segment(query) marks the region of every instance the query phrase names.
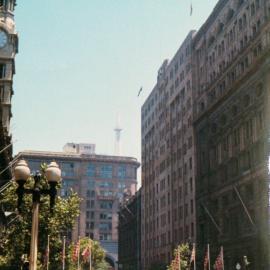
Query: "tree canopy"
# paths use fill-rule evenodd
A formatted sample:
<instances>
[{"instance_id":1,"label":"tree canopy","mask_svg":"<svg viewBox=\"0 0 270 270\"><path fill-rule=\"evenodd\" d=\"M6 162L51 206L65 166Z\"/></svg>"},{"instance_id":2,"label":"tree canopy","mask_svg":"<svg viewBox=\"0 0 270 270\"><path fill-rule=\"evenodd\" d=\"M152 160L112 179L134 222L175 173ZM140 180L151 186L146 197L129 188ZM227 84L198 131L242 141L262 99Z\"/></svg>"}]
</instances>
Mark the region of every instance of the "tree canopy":
<instances>
[{"instance_id":1,"label":"tree canopy","mask_svg":"<svg viewBox=\"0 0 270 270\"><path fill-rule=\"evenodd\" d=\"M105 252L97 241L94 241L86 237L85 237L81 239L80 240L79 251L78 253L80 257L79 256L79 261L81 269L84 270L89 269L89 258L90 254L87 256L83 256L84 249L91 248L91 253L92 269L95 270L107 270L109 266L106 262L105 259ZM77 270L77 256L75 259L74 256L76 245L78 243L72 243L70 246L68 254L68 258L69 270Z\"/></svg>"},{"instance_id":2,"label":"tree canopy","mask_svg":"<svg viewBox=\"0 0 270 270\"><path fill-rule=\"evenodd\" d=\"M180 244L174 251L174 256L172 261L170 265L168 267L167 265L167 270L171 270L176 269L174 266L174 264L177 262L175 261L179 262L178 256L180 255L180 258L181 270L184 270L189 269L190 256L191 252L190 251L189 244Z\"/></svg>"},{"instance_id":3,"label":"tree canopy","mask_svg":"<svg viewBox=\"0 0 270 270\"><path fill-rule=\"evenodd\" d=\"M71 191L69 196L64 198L57 196L53 214L51 213L49 203L50 199L49 196L41 196L39 216L38 261L39 269L43 269L43 263L46 251L47 243L47 236L50 235L50 269L61 269L61 260L62 242L63 236L71 232L73 226L79 214L79 209L80 199L77 194ZM10 224L2 229L0 235L0 269L17 270L19 265L21 265L21 258L23 254L29 254L30 248L32 214L32 195L26 195L25 193L20 215L16 210L17 202L17 197L16 192L17 184L14 182L7 190L0 195L0 206L7 211L15 212L14 216L17 216ZM41 187L48 188L48 184L43 177L41 181ZM33 179L31 178L27 182L26 187L33 187Z\"/></svg>"}]
</instances>

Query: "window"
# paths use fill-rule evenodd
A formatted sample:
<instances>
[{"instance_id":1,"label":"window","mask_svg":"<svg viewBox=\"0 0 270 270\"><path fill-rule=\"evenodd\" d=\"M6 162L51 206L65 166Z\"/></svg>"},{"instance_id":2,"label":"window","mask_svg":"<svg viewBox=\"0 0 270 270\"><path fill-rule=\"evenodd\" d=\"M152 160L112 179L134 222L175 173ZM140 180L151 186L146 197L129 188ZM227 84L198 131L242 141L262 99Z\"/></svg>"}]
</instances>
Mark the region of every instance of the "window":
<instances>
[{"instance_id":1,"label":"window","mask_svg":"<svg viewBox=\"0 0 270 270\"><path fill-rule=\"evenodd\" d=\"M105 241L104 240L106 241L107 240L112 240L112 235L110 234L105 233L104 235L104 233L99 235L99 240L103 241L101 240Z\"/></svg>"},{"instance_id":2,"label":"window","mask_svg":"<svg viewBox=\"0 0 270 270\"><path fill-rule=\"evenodd\" d=\"M100 201L100 208L103 209L112 209L113 203L112 201Z\"/></svg>"},{"instance_id":3,"label":"window","mask_svg":"<svg viewBox=\"0 0 270 270\"><path fill-rule=\"evenodd\" d=\"M118 167L118 178L122 179L126 178L126 166L122 165Z\"/></svg>"},{"instance_id":4,"label":"window","mask_svg":"<svg viewBox=\"0 0 270 270\"><path fill-rule=\"evenodd\" d=\"M99 187L104 188L113 188L113 183L111 182L106 181L103 181L99 182Z\"/></svg>"},{"instance_id":5,"label":"window","mask_svg":"<svg viewBox=\"0 0 270 270\"><path fill-rule=\"evenodd\" d=\"M114 195L113 191L109 190L100 190L100 195L105 197L114 196Z\"/></svg>"},{"instance_id":6,"label":"window","mask_svg":"<svg viewBox=\"0 0 270 270\"><path fill-rule=\"evenodd\" d=\"M95 197L95 191L93 190L87 190L86 195L88 196L86 197L91 197L91 198Z\"/></svg>"},{"instance_id":7,"label":"window","mask_svg":"<svg viewBox=\"0 0 270 270\"><path fill-rule=\"evenodd\" d=\"M118 188L121 189L125 189L126 188L126 184L123 182L119 182L118 184Z\"/></svg>"},{"instance_id":8,"label":"window","mask_svg":"<svg viewBox=\"0 0 270 270\"><path fill-rule=\"evenodd\" d=\"M112 220L112 213L105 212L101 212L103 213L100 213L100 219L108 220Z\"/></svg>"},{"instance_id":9,"label":"window","mask_svg":"<svg viewBox=\"0 0 270 270\"><path fill-rule=\"evenodd\" d=\"M184 214L186 218L188 215L188 204L185 204L184 207Z\"/></svg>"},{"instance_id":10,"label":"window","mask_svg":"<svg viewBox=\"0 0 270 270\"><path fill-rule=\"evenodd\" d=\"M12 0L8 2L8 8L11 12L12 11L14 10L14 2ZM1 2L0 5L1 7Z\"/></svg>"},{"instance_id":11,"label":"window","mask_svg":"<svg viewBox=\"0 0 270 270\"><path fill-rule=\"evenodd\" d=\"M192 177L189 179L190 183L190 192L193 192L193 178Z\"/></svg>"},{"instance_id":12,"label":"window","mask_svg":"<svg viewBox=\"0 0 270 270\"><path fill-rule=\"evenodd\" d=\"M63 163L61 164L62 176L71 177L75 175L74 168L74 163ZM1 70L0 72L1 74Z\"/></svg>"},{"instance_id":13,"label":"window","mask_svg":"<svg viewBox=\"0 0 270 270\"><path fill-rule=\"evenodd\" d=\"M112 178L112 165L103 165L102 167L101 165L100 176L102 178Z\"/></svg>"},{"instance_id":14,"label":"window","mask_svg":"<svg viewBox=\"0 0 270 270\"><path fill-rule=\"evenodd\" d=\"M93 200L89 201L92 202L90 204L90 208L94 208L95 204L95 201Z\"/></svg>"},{"instance_id":15,"label":"window","mask_svg":"<svg viewBox=\"0 0 270 270\"><path fill-rule=\"evenodd\" d=\"M75 184L75 180L65 179L62 182L61 192L61 196L64 197L69 196L70 192L71 192L72 188Z\"/></svg>"},{"instance_id":16,"label":"window","mask_svg":"<svg viewBox=\"0 0 270 270\"><path fill-rule=\"evenodd\" d=\"M94 188L95 186L95 181L93 180L88 180L87 183L88 188Z\"/></svg>"},{"instance_id":17,"label":"window","mask_svg":"<svg viewBox=\"0 0 270 270\"><path fill-rule=\"evenodd\" d=\"M86 175L91 177L95 176L95 168L96 170L95 165L91 164L88 164L86 172Z\"/></svg>"},{"instance_id":18,"label":"window","mask_svg":"<svg viewBox=\"0 0 270 270\"><path fill-rule=\"evenodd\" d=\"M255 6L253 2L251 5L251 16L254 16L255 14Z\"/></svg>"},{"instance_id":19,"label":"window","mask_svg":"<svg viewBox=\"0 0 270 270\"><path fill-rule=\"evenodd\" d=\"M103 222L99 224L99 229L102 230L111 230L112 228L112 224L110 223L103 223Z\"/></svg>"}]
</instances>

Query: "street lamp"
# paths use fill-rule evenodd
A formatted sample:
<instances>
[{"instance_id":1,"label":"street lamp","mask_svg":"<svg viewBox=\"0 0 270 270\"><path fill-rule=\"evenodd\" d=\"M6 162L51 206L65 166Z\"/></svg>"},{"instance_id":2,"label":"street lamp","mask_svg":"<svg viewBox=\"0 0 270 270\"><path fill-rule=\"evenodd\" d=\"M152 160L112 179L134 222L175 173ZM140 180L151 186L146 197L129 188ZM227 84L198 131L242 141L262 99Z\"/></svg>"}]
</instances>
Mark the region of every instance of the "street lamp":
<instances>
[{"instance_id":1,"label":"street lamp","mask_svg":"<svg viewBox=\"0 0 270 270\"><path fill-rule=\"evenodd\" d=\"M238 262L236 265L236 269L239 270L241 269L241 266Z\"/></svg>"},{"instance_id":2,"label":"street lamp","mask_svg":"<svg viewBox=\"0 0 270 270\"><path fill-rule=\"evenodd\" d=\"M51 162L45 171L45 176L50 186L49 190L40 188L41 175L40 172L36 172L33 176L34 182L33 188L24 188L25 183L30 176L30 170L25 160L20 160L16 165L14 169L14 178L18 185L16 192L18 197L17 206L19 212L21 212L21 207L23 200L23 194L32 194L33 209L32 210L32 226L31 235L30 258L30 270L37 270L37 251L38 229L38 225L39 219L38 219L40 199L41 195L50 196L50 209L52 213L55 202L55 198L57 193L56 187L57 183L61 180L61 171L58 166L56 162Z\"/></svg>"}]
</instances>

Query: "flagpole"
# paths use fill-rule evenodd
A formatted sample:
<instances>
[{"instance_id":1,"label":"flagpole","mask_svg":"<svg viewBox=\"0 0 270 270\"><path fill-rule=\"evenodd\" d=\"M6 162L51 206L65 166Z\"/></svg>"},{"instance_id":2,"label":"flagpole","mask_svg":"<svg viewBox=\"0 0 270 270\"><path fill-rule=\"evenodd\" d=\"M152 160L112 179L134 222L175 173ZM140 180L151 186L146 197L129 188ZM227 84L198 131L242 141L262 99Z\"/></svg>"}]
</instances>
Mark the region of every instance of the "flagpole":
<instances>
[{"instance_id":1,"label":"flagpole","mask_svg":"<svg viewBox=\"0 0 270 270\"><path fill-rule=\"evenodd\" d=\"M79 235L79 241L78 239L79 242L79 246L78 255L77 258L78 256L77 261L77 270L80 270L80 237Z\"/></svg>"},{"instance_id":2,"label":"flagpole","mask_svg":"<svg viewBox=\"0 0 270 270\"><path fill-rule=\"evenodd\" d=\"M208 243L207 245L208 259L208 270L211 270L211 266L209 265L211 265L210 260L210 246Z\"/></svg>"},{"instance_id":3,"label":"flagpole","mask_svg":"<svg viewBox=\"0 0 270 270\"><path fill-rule=\"evenodd\" d=\"M222 270L224 270L224 256L223 251L224 253L223 248L223 246L221 246L221 250L222 260Z\"/></svg>"},{"instance_id":4,"label":"flagpole","mask_svg":"<svg viewBox=\"0 0 270 270\"><path fill-rule=\"evenodd\" d=\"M48 233L47 240L47 256L46 269L49 270L49 258L50 246L49 248L50 242L50 236Z\"/></svg>"},{"instance_id":5,"label":"flagpole","mask_svg":"<svg viewBox=\"0 0 270 270\"><path fill-rule=\"evenodd\" d=\"M181 256L180 249L178 246L178 252L179 260L178 258L179 264L179 270L181 270Z\"/></svg>"},{"instance_id":6,"label":"flagpole","mask_svg":"<svg viewBox=\"0 0 270 270\"><path fill-rule=\"evenodd\" d=\"M194 250L194 270L196 270L196 245L194 242L193 246Z\"/></svg>"},{"instance_id":7,"label":"flagpole","mask_svg":"<svg viewBox=\"0 0 270 270\"><path fill-rule=\"evenodd\" d=\"M91 238L89 241L90 243L90 247L89 245L90 250L89 263L89 270L92 270L92 247Z\"/></svg>"},{"instance_id":8,"label":"flagpole","mask_svg":"<svg viewBox=\"0 0 270 270\"><path fill-rule=\"evenodd\" d=\"M63 240L63 244L62 259L62 269L65 270L65 248L66 242L66 238L64 235Z\"/></svg>"}]
</instances>

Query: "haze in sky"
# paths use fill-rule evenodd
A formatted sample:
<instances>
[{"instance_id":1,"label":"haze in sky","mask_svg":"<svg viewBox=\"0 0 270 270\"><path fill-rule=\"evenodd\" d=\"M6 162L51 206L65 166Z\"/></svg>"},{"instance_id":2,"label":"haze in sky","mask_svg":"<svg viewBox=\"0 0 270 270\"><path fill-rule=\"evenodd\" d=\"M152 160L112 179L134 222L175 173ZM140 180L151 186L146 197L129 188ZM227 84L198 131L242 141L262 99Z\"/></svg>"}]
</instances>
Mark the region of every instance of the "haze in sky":
<instances>
[{"instance_id":1,"label":"haze in sky","mask_svg":"<svg viewBox=\"0 0 270 270\"><path fill-rule=\"evenodd\" d=\"M74 1L64 0L28 0L18 2L15 12L16 25L19 33L19 52L16 58L16 74L14 78L14 94L12 102L13 119L11 124L13 139L17 141L14 146L14 154L22 150L42 150L61 151L65 142L87 142L96 144L96 152L100 154L114 154L114 128L119 114L122 129L122 154L137 157L140 161L140 109L156 82L157 72L164 59L171 59L190 30L199 28L207 18L218 0L192 0L193 11L190 17L191 0L78 0ZM142 86L143 90L138 98L137 94Z\"/></svg>"}]
</instances>

